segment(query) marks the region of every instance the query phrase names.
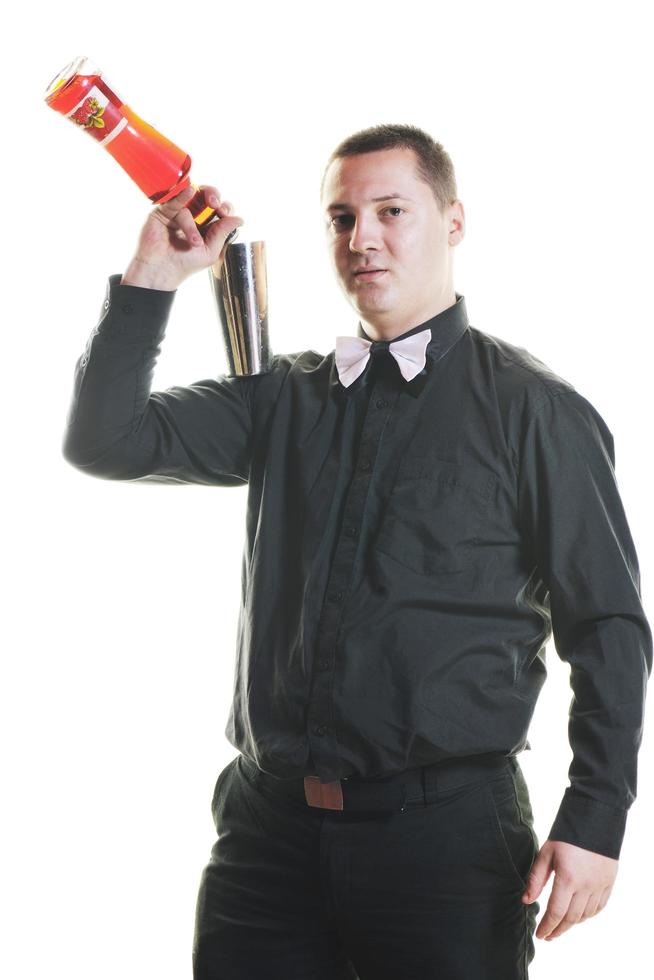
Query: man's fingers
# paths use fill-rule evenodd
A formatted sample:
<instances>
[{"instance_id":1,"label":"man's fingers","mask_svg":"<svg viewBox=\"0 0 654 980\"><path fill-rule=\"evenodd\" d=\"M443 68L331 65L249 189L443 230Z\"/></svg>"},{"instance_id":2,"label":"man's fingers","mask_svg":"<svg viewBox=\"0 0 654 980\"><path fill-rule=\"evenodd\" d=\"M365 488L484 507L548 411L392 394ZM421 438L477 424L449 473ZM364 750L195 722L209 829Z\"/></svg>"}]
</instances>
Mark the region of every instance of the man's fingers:
<instances>
[{"instance_id":1,"label":"man's fingers","mask_svg":"<svg viewBox=\"0 0 654 980\"><path fill-rule=\"evenodd\" d=\"M562 882L558 873L555 876L546 910L538 926L535 934L537 938L547 938L559 925L566 915L574 893L570 886Z\"/></svg>"},{"instance_id":2,"label":"man's fingers","mask_svg":"<svg viewBox=\"0 0 654 980\"><path fill-rule=\"evenodd\" d=\"M527 880L528 884L522 896L523 900L530 904L537 899L545 885L553 869L552 862L552 858L553 852L546 842L540 849L531 867Z\"/></svg>"},{"instance_id":3,"label":"man's fingers","mask_svg":"<svg viewBox=\"0 0 654 980\"><path fill-rule=\"evenodd\" d=\"M192 247L201 244L201 239L191 213L186 206L197 191L191 186L185 189L169 201L156 207L154 211L155 216L167 226L175 231L177 239L187 241ZM180 229L183 235L179 235Z\"/></svg>"},{"instance_id":4,"label":"man's fingers","mask_svg":"<svg viewBox=\"0 0 654 980\"><path fill-rule=\"evenodd\" d=\"M191 184L167 202L157 206L155 210L168 222L172 220L186 205L191 200L195 193L195 189Z\"/></svg>"},{"instance_id":5,"label":"man's fingers","mask_svg":"<svg viewBox=\"0 0 654 980\"><path fill-rule=\"evenodd\" d=\"M217 188L212 185L190 185L169 201L155 208L155 215L170 229L178 243L186 242L189 248L203 252L204 245L216 261L225 246L236 234L237 228L243 223L243 219L233 213L231 202L222 202ZM197 192L202 192L206 203L215 209L217 217L202 227L198 226L187 205Z\"/></svg>"},{"instance_id":6,"label":"man's fingers","mask_svg":"<svg viewBox=\"0 0 654 980\"><path fill-rule=\"evenodd\" d=\"M582 920L592 917L599 911L600 893L591 893L589 896L582 914Z\"/></svg>"},{"instance_id":7,"label":"man's fingers","mask_svg":"<svg viewBox=\"0 0 654 980\"><path fill-rule=\"evenodd\" d=\"M584 920L585 916L585 910L588 903L588 892L584 890L573 894L566 911L563 917L559 923L549 934L546 938L552 939L562 934L568 930L573 926Z\"/></svg>"},{"instance_id":8,"label":"man's fingers","mask_svg":"<svg viewBox=\"0 0 654 980\"><path fill-rule=\"evenodd\" d=\"M200 232L199 228L196 224L193 216L187 208L183 205L175 216L175 222L183 231L187 240L195 247L199 246L203 241L210 247L211 243L215 238L214 226L220 224L219 220L214 220ZM231 214L233 208L230 202L221 202L219 190L211 185L199 185L198 190L203 191L205 200L210 206L215 208L221 219ZM220 229L222 235L225 231L224 227ZM208 240L208 234L212 234L212 239ZM183 200L182 195L177 196ZM184 200L184 204L189 203Z\"/></svg>"},{"instance_id":9,"label":"man's fingers","mask_svg":"<svg viewBox=\"0 0 654 980\"><path fill-rule=\"evenodd\" d=\"M177 226L181 228L190 244L194 246L198 246L202 244L202 239L192 215L188 208L184 207L176 215L174 220Z\"/></svg>"},{"instance_id":10,"label":"man's fingers","mask_svg":"<svg viewBox=\"0 0 654 980\"><path fill-rule=\"evenodd\" d=\"M612 891L613 885L611 884L604 888L601 893L599 902L598 907L598 911L600 911L604 908L608 901L610 895Z\"/></svg>"},{"instance_id":11,"label":"man's fingers","mask_svg":"<svg viewBox=\"0 0 654 980\"><path fill-rule=\"evenodd\" d=\"M243 223L243 219L235 215L229 215L214 221L209 225L205 237L205 243L207 247L217 258L225 246L236 234L237 230Z\"/></svg>"},{"instance_id":12,"label":"man's fingers","mask_svg":"<svg viewBox=\"0 0 654 980\"><path fill-rule=\"evenodd\" d=\"M212 207L216 207L216 203L213 202L221 203L221 195L217 188L212 185L203 185L199 185L199 190L203 191L205 202Z\"/></svg>"}]
</instances>

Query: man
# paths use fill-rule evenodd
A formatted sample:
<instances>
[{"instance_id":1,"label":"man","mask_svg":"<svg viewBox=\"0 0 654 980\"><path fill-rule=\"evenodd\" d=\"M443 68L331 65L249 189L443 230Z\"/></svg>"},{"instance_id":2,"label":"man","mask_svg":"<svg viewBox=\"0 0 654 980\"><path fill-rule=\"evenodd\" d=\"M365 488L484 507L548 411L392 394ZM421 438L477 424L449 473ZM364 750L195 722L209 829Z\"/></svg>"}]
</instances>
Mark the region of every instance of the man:
<instances>
[{"instance_id":1,"label":"man","mask_svg":"<svg viewBox=\"0 0 654 980\"><path fill-rule=\"evenodd\" d=\"M150 214L125 277L111 276L104 314L76 368L74 394L63 449L67 461L100 478L249 486L234 698L225 733L239 753L218 776L211 806L218 834L198 895L193 961L195 978L311 978L508 980L525 976L533 955L537 898L553 872L553 888L536 936L551 939L605 908L615 879L628 809L634 799L646 686L652 663L652 635L642 607L637 557L615 480L613 436L595 408L569 383L524 349L469 325L464 298L453 289L453 255L466 230L451 160L440 144L415 126L377 126L346 139L332 154L323 176L322 202L329 253L341 287L360 318L356 337L340 335L328 356L312 350L275 356L270 373L244 378L217 377L151 394L152 373L176 289L185 276L216 261L240 220L223 204L221 221L198 244L184 193ZM527 787L518 760L545 674L545 645L552 632L558 655L571 666L570 779L546 842L538 846Z\"/></svg>"}]
</instances>

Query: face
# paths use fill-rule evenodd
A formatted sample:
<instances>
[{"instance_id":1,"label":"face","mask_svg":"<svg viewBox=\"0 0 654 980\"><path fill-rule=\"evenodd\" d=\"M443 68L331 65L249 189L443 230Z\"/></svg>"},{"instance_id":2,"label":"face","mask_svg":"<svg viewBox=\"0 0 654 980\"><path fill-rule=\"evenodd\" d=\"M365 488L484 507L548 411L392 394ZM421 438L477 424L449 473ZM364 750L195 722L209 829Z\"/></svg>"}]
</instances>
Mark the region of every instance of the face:
<instances>
[{"instance_id":1,"label":"face","mask_svg":"<svg viewBox=\"0 0 654 980\"><path fill-rule=\"evenodd\" d=\"M343 292L360 316L363 327L372 339L390 339L425 321L453 304L455 297L452 281L452 252L464 235L464 207L459 200L442 213L429 185L416 175L416 153L410 148L402 147L382 150L334 160L325 174L322 203L330 259ZM384 270L371 274L359 274L360 269Z\"/></svg>"}]
</instances>

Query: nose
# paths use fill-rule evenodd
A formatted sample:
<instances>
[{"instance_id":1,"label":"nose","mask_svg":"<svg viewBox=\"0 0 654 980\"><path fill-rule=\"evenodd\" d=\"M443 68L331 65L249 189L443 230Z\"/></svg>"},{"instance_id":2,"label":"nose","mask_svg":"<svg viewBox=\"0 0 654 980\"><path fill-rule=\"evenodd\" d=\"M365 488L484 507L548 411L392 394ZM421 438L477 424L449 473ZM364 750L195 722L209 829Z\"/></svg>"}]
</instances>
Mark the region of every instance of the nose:
<instances>
[{"instance_id":1,"label":"nose","mask_svg":"<svg viewBox=\"0 0 654 980\"><path fill-rule=\"evenodd\" d=\"M370 249L379 250L381 246L380 238L378 230L373 222L360 218L355 220L350 236L349 245L351 252L362 253Z\"/></svg>"}]
</instances>

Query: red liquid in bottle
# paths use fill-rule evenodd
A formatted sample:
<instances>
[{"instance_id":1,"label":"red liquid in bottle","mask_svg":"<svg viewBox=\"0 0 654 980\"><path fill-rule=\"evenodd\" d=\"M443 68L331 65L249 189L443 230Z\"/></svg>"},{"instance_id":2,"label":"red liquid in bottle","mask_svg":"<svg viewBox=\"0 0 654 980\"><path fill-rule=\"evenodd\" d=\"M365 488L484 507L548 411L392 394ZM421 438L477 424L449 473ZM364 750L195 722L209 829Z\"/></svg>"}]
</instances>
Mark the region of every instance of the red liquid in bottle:
<instances>
[{"instance_id":1,"label":"red liquid in bottle","mask_svg":"<svg viewBox=\"0 0 654 980\"><path fill-rule=\"evenodd\" d=\"M128 174L153 203L161 204L178 194L191 183L190 178L191 157L137 115L106 82L101 73L90 70L88 74L83 74L85 58L80 58L65 69L47 90L45 100L48 105L82 128L104 148ZM206 204L203 191L199 190L187 205L201 233L218 212ZM74 71L78 64L82 71Z\"/></svg>"}]
</instances>

